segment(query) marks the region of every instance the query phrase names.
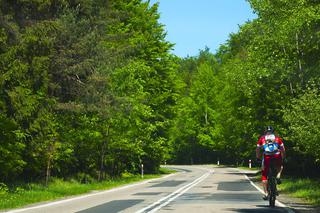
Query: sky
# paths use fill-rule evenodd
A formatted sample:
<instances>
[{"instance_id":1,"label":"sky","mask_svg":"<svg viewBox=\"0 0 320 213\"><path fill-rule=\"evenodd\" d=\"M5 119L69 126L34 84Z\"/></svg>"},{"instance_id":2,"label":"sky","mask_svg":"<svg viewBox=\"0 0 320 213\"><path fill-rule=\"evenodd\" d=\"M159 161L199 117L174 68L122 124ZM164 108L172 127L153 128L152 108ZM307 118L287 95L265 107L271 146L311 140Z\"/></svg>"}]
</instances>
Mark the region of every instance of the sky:
<instances>
[{"instance_id":1,"label":"sky","mask_svg":"<svg viewBox=\"0 0 320 213\"><path fill-rule=\"evenodd\" d=\"M194 56L198 55L199 50L203 50L206 46L210 48L210 52L215 53L221 44L225 43L229 39L229 34L238 32L239 26L250 20L256 18L249 4L246 0L150 0L151 5L159 1L160 23L164 24L167 35L166 40L167 40L175 44L173 52L176 55L180 57Z\"/></svg>"}]
</instances>

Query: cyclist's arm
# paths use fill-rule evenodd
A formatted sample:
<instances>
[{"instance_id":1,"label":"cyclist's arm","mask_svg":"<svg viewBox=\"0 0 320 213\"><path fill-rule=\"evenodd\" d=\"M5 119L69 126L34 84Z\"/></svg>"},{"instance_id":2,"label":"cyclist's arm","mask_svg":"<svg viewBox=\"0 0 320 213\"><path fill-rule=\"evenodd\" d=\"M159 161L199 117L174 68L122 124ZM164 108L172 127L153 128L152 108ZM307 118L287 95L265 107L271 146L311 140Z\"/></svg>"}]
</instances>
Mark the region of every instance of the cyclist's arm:
<instances>
[{"instance_id":1,"label":"cyclist's arm","mask_svg":"<svg viewBox=\"0 0 320 213\"><path fill-rule=\"evenodd\" d=\"M261 159L262 155L260 146L257 146L256 151L256 157L257 159Z\"/></svg>"},{"instance_id":2,"label":"cyclist's arm","mask_svg":"<svg viewBox=\"0 0 320 213\"><path fill-rule=\"evenodd\" d=\"M286 155L286 153L284 145L282 143L281 149L280 147L281 153L282 160L283 159L285 159Z\"/></svg>"},{"instance_id":3,"label":"cyclist's arm","mask_svg":"<svg viewBox=\"0 0 320 213\"><path fill-rule=\"evenodd\" d=\"M279 138L278 141L279 147L280 145L280 150L282 159L285 159L286 155L285 147L284 146L283 142L281 138Z\"/></svg>"},{"instance_id":4,"label":"cyclist's arm","mask_svg":"<svg viewBox=\"0 0 320 213\"><path fill-rule=\"evenodd\" d=\"M256 158L261 160L262 158L262 154L261 150L262 146L262 138L261 136L257 142L256 153Z\"/></svg>"}]
</instances>

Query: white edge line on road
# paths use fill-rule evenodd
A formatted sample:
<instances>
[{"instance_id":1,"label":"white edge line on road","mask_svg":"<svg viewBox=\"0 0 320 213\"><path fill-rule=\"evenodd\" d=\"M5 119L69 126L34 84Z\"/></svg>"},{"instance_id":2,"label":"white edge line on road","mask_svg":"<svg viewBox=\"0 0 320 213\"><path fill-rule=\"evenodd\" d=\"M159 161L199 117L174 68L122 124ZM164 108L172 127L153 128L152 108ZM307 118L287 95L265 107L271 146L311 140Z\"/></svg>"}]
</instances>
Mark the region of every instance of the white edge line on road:
<instances>
[{"instance_id":1,"label":"white edge line on road","mask_svg":"<svg viewBox=\"0 0 320 213\"><path fill-rule=\"evenodd\" d=\"M50 202L49 200L50 203L43 204L31 207L24 208L13 210L6 211L4 212L10 213L14 213L21 212L29 210L41 208L51 206L60 204L73 201L90 197L98 195L104 194L121 190L145 184L155 180L164 179L172 176L177 174L179 173L172 173L174 174L170 174L163 177L151 179L141 182L124 186L115 188L94 193L86 194L87 195L82 195L72 198L56 201Z\"/></svg>"},{"instance_id":2,"label":"white edge line on road","mask_svg":"<svg viewBox=\"0 0 320 213\"><path fill-rule=\"evenodd\" d=\"M250 184L256 188L257 190L263 194L265 194L263 190L251 181L251 180L247 175L240 171L246 178L250 183ZM277 206L283 207L287 209L286 210L290 213L294 213L294 211L292 210L287 206L281 202L277 200L276 201Z\"/></svg>"},{"instance_id":3,"label":"white edge line on road","mask_svg":"<svg viewBox=\"0 0 320 213\"><path fill-rule=\"evenodd\" d=\"M164 204L166 205L174 199L182 194L186 191L188 190L206 178L211 173L205 173L205 174L198 178L192 182L180 188L168 195L151 204L146 207L135 212L136 213L142 213L149 209L154 207L159 204L163 201L167 199L169 200L167 201L159 206L160 207L155 208L148 212L153 212L159 209L164 206ZM170 198L171 197L173 198Z\"/></svg>"}]
</instances>

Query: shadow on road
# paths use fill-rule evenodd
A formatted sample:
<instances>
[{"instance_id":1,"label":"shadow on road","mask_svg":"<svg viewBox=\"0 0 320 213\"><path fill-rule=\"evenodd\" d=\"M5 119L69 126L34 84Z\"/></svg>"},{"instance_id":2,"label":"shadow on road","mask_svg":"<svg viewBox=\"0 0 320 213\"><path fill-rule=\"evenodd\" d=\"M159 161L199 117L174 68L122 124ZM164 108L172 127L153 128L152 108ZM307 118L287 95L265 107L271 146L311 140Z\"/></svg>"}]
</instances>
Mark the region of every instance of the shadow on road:
<instances>
[{"instance_id":1,"label":"shadow on road","mask_svg":"<svg viewBox=\"0 0 320 213\"><path fill-rule=\"evenodd\" d=\"M287 212L284 208L278 207L271 208L268 206L264 206L258 205L257 208L253 209L249 209L245 208L241 209L231 208L226 209L226 210L234 212L245 213L282 213Z\"/></svg>"},{"instance_id":2,"label":"shadow on road","mask_svg":"<svg viewBox=\"0 0 320 213\"><path fill-rule=\"evenodd\" d=\"M199 202L199 201L203 202L216 203L220 203L222 202L226 204L231 203L229 204L238 203L255 203L261 201L260 193L259 192L255 193L251 192L241 193L236 193L232 192L228 193L225 192L221 193L213 193L207 192L209 193L186 193L179 199L186 202L193 202L191 201Z\"/></svg>"}]
</instances>

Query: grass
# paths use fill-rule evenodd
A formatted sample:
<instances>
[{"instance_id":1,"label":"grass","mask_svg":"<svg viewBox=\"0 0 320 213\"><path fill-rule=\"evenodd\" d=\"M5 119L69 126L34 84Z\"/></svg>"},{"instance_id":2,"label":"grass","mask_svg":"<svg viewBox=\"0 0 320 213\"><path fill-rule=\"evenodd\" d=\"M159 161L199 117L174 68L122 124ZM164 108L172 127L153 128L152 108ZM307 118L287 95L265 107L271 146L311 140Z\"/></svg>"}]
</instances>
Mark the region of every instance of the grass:
<instances>
[{"instance_id":1,"label":"grass","mask_svg":"<svg viewBox=\"0 0 320 213\"><path fill-rule=\"evenodd\" d=\"M289 196L301 198L305 199L307 202L311 204L320 206L320 180L318 179L312 179L304 178L296 179L292 178L290 179L283 179L282 184L278 186L282 193L288 194Z\"/></svg>"},{"instance_id":2,"label":"grass","mask_svg":"<svg viewBox=\"0 0 320 213\"><path fill-rule=\"evenodd\" d=\"M0 209L9 209L16 208L35 203L53 200L69 196L78 195L90 192L94 190L105 190L135 182L159 177L163 174L173 173L174 171L164 168L160 168L160 174L145 174L143 180L140 175L134 175L126 174L125 177L112 179L100 182L95 182L88 184L82 184L76 181L64 181L59 179L55 179L46 187L40 184L27 184L21 185L12 189L8 190L5 185L0 185Z\"/></svg>"}]
</instances>

